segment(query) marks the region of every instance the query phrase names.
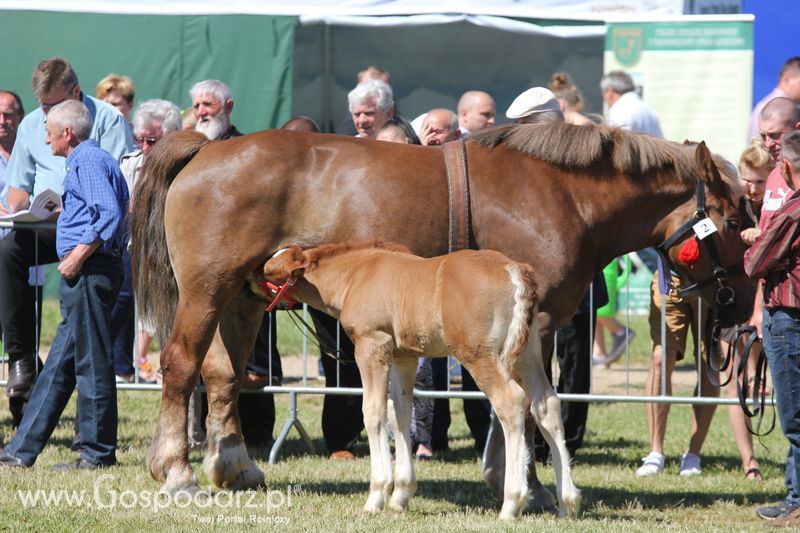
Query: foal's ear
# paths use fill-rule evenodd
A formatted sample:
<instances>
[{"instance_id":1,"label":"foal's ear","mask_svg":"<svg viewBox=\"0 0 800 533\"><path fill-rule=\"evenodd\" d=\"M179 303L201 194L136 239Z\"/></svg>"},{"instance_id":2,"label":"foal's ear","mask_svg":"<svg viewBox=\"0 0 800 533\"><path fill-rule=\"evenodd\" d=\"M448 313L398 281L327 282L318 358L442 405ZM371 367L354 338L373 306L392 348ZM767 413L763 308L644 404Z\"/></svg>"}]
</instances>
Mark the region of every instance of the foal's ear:
<instances>
[{"instance_id":1,"label":"foal's ear","mask_svg":"<svg viewBox=\"0 0 800 533\"><path fill-rule=\"evenodd\" d=\"M273 256L264 264L263 273L264 278L272 282L280 284L284 283L291 277L301 277L305 270L303 266L304 257L302 249L297 245L292 245Z\"/></svg>"}]
</instances>

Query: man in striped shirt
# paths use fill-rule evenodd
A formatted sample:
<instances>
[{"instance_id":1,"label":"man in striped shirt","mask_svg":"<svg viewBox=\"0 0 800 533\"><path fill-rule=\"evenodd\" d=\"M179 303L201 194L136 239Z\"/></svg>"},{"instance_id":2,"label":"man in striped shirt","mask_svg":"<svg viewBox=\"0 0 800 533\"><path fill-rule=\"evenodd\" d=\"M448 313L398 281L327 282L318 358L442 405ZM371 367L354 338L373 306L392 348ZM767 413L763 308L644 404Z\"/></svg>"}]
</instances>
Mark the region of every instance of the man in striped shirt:
<instances>
[{"instance_id":1,"label":"man in striped shirt","mask_svg":"<svg viewBox=\"0 0 800 533\"><path fill-rule=\"evenodd\" d=\"M745 270L750 277L763 280L764 310L762 328L763 344L771 371L778 415L785 435L790 444L787 460L785 481L788 491L787 497L777 505L759 508L758 513L762 518L775 521L776 525L800 525L800 258L796 252L800 249L800 131L793 131L783 137L779 166L786 183L793 192L773 215L768 225L745 255Z\"/></svg>"}]
</instances>

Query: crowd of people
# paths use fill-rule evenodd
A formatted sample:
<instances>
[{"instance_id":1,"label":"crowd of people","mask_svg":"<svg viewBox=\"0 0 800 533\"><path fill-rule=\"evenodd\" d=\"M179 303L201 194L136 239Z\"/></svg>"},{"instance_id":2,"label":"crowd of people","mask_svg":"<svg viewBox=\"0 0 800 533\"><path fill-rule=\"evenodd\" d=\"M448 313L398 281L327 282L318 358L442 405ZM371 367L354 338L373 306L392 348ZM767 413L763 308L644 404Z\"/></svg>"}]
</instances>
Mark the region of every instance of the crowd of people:
<instances>
[{"instance_id":1,"label":"crowd of people","mask_svg":"<svg viewBox=\"0 0 800 533\"><path fill-rule=\"evenodd\" d=\"M172 102L153 98L136 105L134 83L127 77L111 73L97 83L94 97L84 92L70 63L58 56L38 63L32 77L32 90L40 105L26 116L18 94L0 90L0 216L28 208L35 196L49 189L63 197L56 232L10 229L0 240L0 324L9 365L6 396L28 401L17 432L0 452L0 465L31 467L55 427L73 389L79 390L75 445L79 459L60 468L94 469L115 464L117 438L116 383L151 382L159 377L147 357L154 327L135 321L126 214L148 153L164 136L181 129L192 129L215 141L243 135L230 121L235 102L230 88L220 80L202 80L191 88L192 108L182 111ZM741 235L748 247L744 267L759 284L752 319L769 360L781 424L790 445L786 468L787 498L778 505L761 508L758 515L771 520L800 520L800 442L795 395L800 377L796 347L800 300L796 259L798 207L796 195L800 165L800 57L786 61L775 89L754 107L746 147L737 165L745 196L740 199ZM348 117L336 129L336 133L384 142L439 146L496 126L496 105L490 93L471 89L460 96L456 109L434 108L411 119L398 114L388 71L372 65L358 73L356 86L348 94ZM560 369L556 390L567 393L588 393L592 363L610 365L620 356L636 333L616 321L616 289L630 265L623 257L599 272L572 321L556 333L554 353ZM521 92L504 113L507 119L520 124L561 121L588 127L602 123L663 138L657 114L639 95L630 74L612 70L598 82L607 115L588 112L582 93L566 73L554 73L549 87L533 87ZM658 290L654 250L638 252L653 274L649 325L653 352L645 389L648 395L670 394L673 369L684 355L690 330L703 360L710 351L697 332L698 318L710 315L704 303ZM321 427L331 459L354 458L353 447L364 427L359 396L325 396ZM339 359L353 359L353 346L336 321L312 309L312 320L321 338L321 353L338 353L338 358L320 356L327 386L361 387L356 365L340 364ZM413 439L418 459L429 459L448 446L449 400L414 399ZM275 313L265 313L258 339L247 364L243 387L256 389L281 382ZM62 321L43 367L37 353L41 306L41 264L59 262ZM271 443L275 414L272 394L242 395L239 406L246 443L265 447ZM664 444L669 404L653 403L646 406L650 450L635 474L643 478L663 474L666 462ZM680 458L680 476L702 474L701 451L716 405L694 405L689 445ZM746 478L762 479L745 416L738 407L731 407L728 414ZM567 447L573 458L583 443L589 407L585 402L567 402L562 409ZM487 400L464 400L464 413L478 452L485 446L491 413ZM447 389L451 371L447 359L419 359L417 389ZM702 363L697 386L702 396L719 396L718 380ZM197 395L193 406L198 424L190 424L191 440L202 443L205 399ZM318 133L319 127L309 117L294 117L283 128ZM548 460L547 445L539 438L533 451L539 460ZM461 370L463 390L479 390L467 370ZM743 341L732 329L722 333L722 345ZM611 350L605 350L604 330L611 335ZM666 318L666 337L661 334L662 308ZM681 282L672 272L673 288ZM140 341L134 352L136 327Z\"/></svg>"}]
</instances>

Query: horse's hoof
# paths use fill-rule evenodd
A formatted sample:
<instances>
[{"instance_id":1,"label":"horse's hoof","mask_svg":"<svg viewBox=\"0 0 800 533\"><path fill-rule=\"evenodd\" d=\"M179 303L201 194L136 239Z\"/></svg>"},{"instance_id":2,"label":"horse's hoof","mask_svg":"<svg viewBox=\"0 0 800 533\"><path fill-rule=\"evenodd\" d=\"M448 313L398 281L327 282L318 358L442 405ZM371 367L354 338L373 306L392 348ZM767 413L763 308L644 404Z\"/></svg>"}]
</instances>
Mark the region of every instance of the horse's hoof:
<instances>
[{"instance_id":1,"label":"horse's hoof","mask_svg":"<svg viewBox=\"0 0 800 533\"><path fill-rule=\"evenodd\" d=\"M162 490L162 492L166 492L171 495L173 501L178 504L185 502L189 502L193 501L201 503L207 501L210 496L208 492L202 489L197 484L193 484L171 492Z\"/></svg>"},{"instance_id":2,"label":"horse's hoof","mask_svg":"<svg viewBox=\"0 0 800 533\"><path fill-rule=\"evenodd\" d=\"M237 476L234 482L230 488L233 490L244 490L260 488L266 486L265 477L264 473L258 468L252 464L250 466L242 470Z\"/></svg>"},{"instance_id":3,"label":"horse's hoof","mask_svg":"<svg viewBox=\"0 0 800 533\"><path fill-rule=\"evenodd\" d=\"M531 490L531 494L524 512L526 514L550 514L554 515L558 514L558 511L555 498L556 497L541 485L532 489Z\"/></svg>"}]
</instances>

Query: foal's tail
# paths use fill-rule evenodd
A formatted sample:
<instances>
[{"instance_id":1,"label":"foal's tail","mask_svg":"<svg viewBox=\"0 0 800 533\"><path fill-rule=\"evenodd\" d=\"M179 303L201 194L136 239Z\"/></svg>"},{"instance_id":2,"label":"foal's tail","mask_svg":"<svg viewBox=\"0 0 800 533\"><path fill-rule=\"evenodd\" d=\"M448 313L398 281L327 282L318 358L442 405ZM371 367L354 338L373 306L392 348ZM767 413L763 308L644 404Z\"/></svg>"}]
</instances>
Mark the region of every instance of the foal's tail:
<instances>
[{"instance_id":1,"label":"foal's tail","mask_svg":"<svg viewBox=\"0 0 800 533\"><path fill-rule=\"evenodd\" d=\"M133 283L139 314L145 322L156 328L159 340L163 344L166 340L172 327L178 300L178 290L168 252L165 228L165 203L168 190L178 173L209 140L202 134L195 132L177 132L162 139L147 157L141 178L137 181L132 196L132 206L130 222L131 234L131 254L133 273Z\"/></svg>"},{"instance_id":2,"label":"foal's tail","mask_svg":"<svg viewBox=\"0 0 800 533\"><path fill-rule=\"evenodd\" d=\"M513 315L501 355L501 359L506 367L512 369L526 347L528 343L532 328L534 335L538 335L538 328L531 327L534 323L538 301L538 289L533 269L525 263L508 263L505 268L514 287L514 304Z\"/></svg>"}]
</instances>

